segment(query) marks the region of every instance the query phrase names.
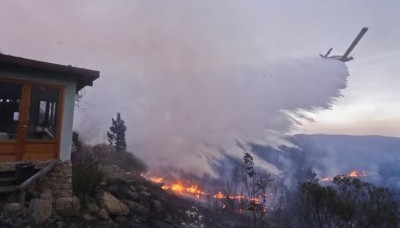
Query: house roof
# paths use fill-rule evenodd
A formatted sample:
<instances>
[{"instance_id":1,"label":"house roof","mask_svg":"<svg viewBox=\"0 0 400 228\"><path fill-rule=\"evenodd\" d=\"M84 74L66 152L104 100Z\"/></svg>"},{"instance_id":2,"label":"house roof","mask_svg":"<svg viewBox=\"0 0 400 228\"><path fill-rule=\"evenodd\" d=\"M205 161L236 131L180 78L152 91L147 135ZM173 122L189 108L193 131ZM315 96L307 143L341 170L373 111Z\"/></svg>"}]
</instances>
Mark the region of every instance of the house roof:
<instances>
[{"instance_id":1,"label":"house roof","mask_svg":"<svg viewBox=\"0 0 400 228\"><path fill-rule=\"evenodd\" d=\"M100 72L98 71L81 68L75 67L68 65L63 65L52 63L34 60L2 54L0 54L0 67L8 67L12 68L25 69L29 70L53 72L65 75L65 77L77 77L77 89L78 91L87 86L93 86L93 81L99 78Z\"/></svg>"}]
</instances>

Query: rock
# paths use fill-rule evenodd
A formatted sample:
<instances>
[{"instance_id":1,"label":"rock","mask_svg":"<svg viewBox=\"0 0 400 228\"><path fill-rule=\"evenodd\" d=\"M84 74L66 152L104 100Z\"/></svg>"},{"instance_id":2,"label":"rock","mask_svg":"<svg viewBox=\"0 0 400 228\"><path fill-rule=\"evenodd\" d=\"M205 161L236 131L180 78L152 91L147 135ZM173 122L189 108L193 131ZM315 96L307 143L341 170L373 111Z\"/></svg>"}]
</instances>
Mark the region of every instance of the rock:
<instances>
[{"instance_id":1,"label":"rock","mask_svg":"<svg viewBox=\"0 0 400 228\"><path fill-rule=\"evenodd\" d=\"M153 199L151 202L152 207L153 211L158 213L162 211L162 207L161 203L157 200Z\"/></svg>"},{"instance_id":2,"label":"rock","mask_svg":"<svg viewBox=\"0 0 400 228\"><path fill-rule=\"evenodd\" d=\"M118 218L117 216L115 220L119 223L127 223L128 221L128 219L127 218L122 216L118 216Z\"/></svg>"},{"instance_id":3,"label":"rock","mask_svg":"<svg viewBox=\"0 0 400 228\"><path fill-rule=\"evenodd\" d=\"M67 189L62 189L54 190L53 195L56 198L68 198L73 197L73 194L72 189L71 189L65 188Z\"/></svg>"},{"instance_id":4,"label":"rock","mask_svg":"<svg viewBox=\"0 0 400 228\"><path fill-rule=\"evenodd\" d=\"M55 211L59 214L70 216L72 215L76 215L79 213L80 207L80 202L79 198L75 197L59 198L57 199L55 203Z\"/></svg>"},{"instance_id":5,"label":"rock","mask_svg":"<svg viewBox=\"0 0 400 228\"><path fill-rule=\"evenodd\" d=\"M173 228L174 226L163 221L155 220L154 220L150 222L151 226L151 227L158 228Z\"/></svg>"},{"instance_id":6,"label":"rock","mask_svg":"<svg viewBox=\"0 0 400 228\"><path fill-rule=\"evenodd\" d=\"M29 214L30 216L36 224L39 224L45 221L51 217L53 211L52 202L52 191L49 189L44 189L40 196L40 199L37 198L32 200L31 201L29 205Z\"/></svg>"},{"instance_id":7,"label":"rock","mask_svg":"<svg viewBox=\"0 0 400 228\"><path fill-rule=\"evenodd\" d=\"M146 191L148 188L146 186L140 185L139 187L142 191Z\"/></svg>"},{"instance_id":8,"label":"rock","mask_svg":"<svg viewBox=\"0 0 400 228\"><path fill-rule=\"evenodd\" d=\"M81 207L81 203L79 198L75 196L74 195L71 199L72 213L75 214L79 213Z\"/></svg>"},{"instance_id":9,"label":"rock","mask_svg":"<svg viewBox=\"0 0 400 228\"><path fill-rule=\"evenodd\" d=\"M85 214L83 217L83 218L85 221L89 221L93 220L92 216L88 215L90 214Z\"/></svg>"},{"instance_id":10,"label":"rock","mask_svg":"<svg viewBox=\"0 0 400 228\"><path fill-rule=\"evenodd\" d=\"M115 192L113 193L119 192L119 190L117 186L112 185L110 186L111 185L107 186L107 190L111 192Z\"/></svg>"},{"instance_id":11,"label":"rock","mask_svg":"<svg viewBox=\"0 0 400 228\"><path fill-rule=\"evenodd\" d=\"M52 214L52 201L48 199L41 199L35 198L30 201L29 208L29 214L30 216L36 224L39 224L49 219Z\"/></svg>"},{"instance_id":12,"label":"rock","mask_svg":"<svg viewBox=\"0 0 400 228\"><path fill-rule=\"evenodd\" d=\"M128 200L123 201L125 202L134 214L137 214L143 216L147 216L149 213L149 209L142 205L136 202Z\"/></svg>"},{"instance_id":13,"label":"rock","mask_svg":"<svg viewBox=\"0 0 400 228\"><path fill-rule=\"evenodd\" d=\"M52 191L50 189L46 189L41 193L40 198L46 200L52 200Z\"/></svg>"},{"instance_id":14,"label":"rock","mask_svg":"<svg viewBox=\"0 0 400 228\"><path fill-rule=\"evenodd\" d=\"M146 191L143 191L140 193L146 197L150 197L151 195L151 193Z\"/></svg>"},{"instance_id":15,"label":"rock","mask_svg":"<svg viewBox=\"0 0 400 228\"><path fill-rule=\"evenodd\" d=\"M105 219L103 220L108 220L109 218L109 214L106 209L103 208L99 210L96 215L100 218Z\"/></svg>"},{"instance_id":16,"label":"rock","mask_svg":"<svg viewBox=\"0 0 400 228\"><path fill-rule=\"evenodd\" d=\"M132 191L128 191L127 194L129 198L135 201L140 199L141 198L139 193L137 192Z\"/></svg>"},{"instance_id":17,"label":"rock","mask_svg":"<svg viewBox=\"0 0 400 228\"><path fill-rule=\"evenodd\" d=\"M127 215L129 212L129 207L120 201L111 194L105 191L102 198L106 208L109 213L109 214L119 216L123 215Z\"/></svg>"},{"instance_id":18,"label":"rock","mask_svg":"<svg viewBox=\"0 0 400 228\"><path fill-rule=\"evenodd\" d=\"M22 208L20 204L16 202L12 202L14 203L8 203L3 205L2 208L4 211L9 212L15 212L21 210Z\"/></svg>"},{"instance_id":19,"label":"rock","mask_svg":"<svg viewBox=\"0 0 400 228\"><path fill-rule=\"evenodd\" d=\"M86 207L91 214L93 214L97 212L100 208L98 206L95 202L90 202L86 204Z\"/></svg>"},{"instance_id":20,"label":"rock","mask_svg":"<svg viewBox=\"0 0 400 228\"><path fill-rule=\"evenodd\" d=\"M111 220L106 220L108 221L103 221L97 222L95 227L108 228L113 228L120 227Z\"/></svg>"},{"instance_id":21,"label":"rock","mask_svg":"<svg viewBox=\"0 0 400 228\"><path fill-rule=\"evenodd\" d=\"M65 224L64 222L57 222L56 225L57 228L63 228Z\"/></svg>"},{"instance_id":22,"label":"rock","mask_svg":"<svg viewBox=\"0 0 400 228\"><path fill-rule=\"evenodd\" d=\"M18 218L14 220L13 225L16 227L22 227L25 221L21 218Z\"/></svg>"}]
</instances>

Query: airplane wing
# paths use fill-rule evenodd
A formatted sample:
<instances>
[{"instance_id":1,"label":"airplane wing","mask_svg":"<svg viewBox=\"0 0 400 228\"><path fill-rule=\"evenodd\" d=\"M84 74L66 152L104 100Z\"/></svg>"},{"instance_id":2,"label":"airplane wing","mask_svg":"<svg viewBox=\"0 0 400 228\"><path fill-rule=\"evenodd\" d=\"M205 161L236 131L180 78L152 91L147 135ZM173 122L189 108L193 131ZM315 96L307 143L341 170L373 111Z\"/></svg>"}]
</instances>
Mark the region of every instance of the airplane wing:
<instances>
[{"instance_id":1,"label":"airplane wing","mask_svg":"<svg viewBox=\"0 0 400 228\"><path fill-rule=\"evenodd\" d=\"M367 27L363 27L359 34L358 35L354 40L347 50L346 51L343 56L343 59L348 59L348 56L364 35L366 33L368 29Z\"/></svg>"}]
</instances>

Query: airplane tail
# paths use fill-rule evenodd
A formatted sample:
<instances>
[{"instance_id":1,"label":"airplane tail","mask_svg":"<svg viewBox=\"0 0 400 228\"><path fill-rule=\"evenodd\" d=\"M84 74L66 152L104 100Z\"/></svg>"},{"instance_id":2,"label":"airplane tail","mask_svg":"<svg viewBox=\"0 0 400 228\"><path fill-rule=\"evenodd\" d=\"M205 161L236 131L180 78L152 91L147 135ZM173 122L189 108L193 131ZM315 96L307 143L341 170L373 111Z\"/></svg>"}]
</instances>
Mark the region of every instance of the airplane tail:
<instances>
[{"instance_id":1,"label":"airplane tail","mask_svg":"<svg viewBox=\"0 0 400 228\"><path fill-rule=\"evenodd\" d=\"M333 49L334 48L330 48L325 55L321 54L320 55L319 53L320 57L327 58Z\"/></svg>"}]
</instances>

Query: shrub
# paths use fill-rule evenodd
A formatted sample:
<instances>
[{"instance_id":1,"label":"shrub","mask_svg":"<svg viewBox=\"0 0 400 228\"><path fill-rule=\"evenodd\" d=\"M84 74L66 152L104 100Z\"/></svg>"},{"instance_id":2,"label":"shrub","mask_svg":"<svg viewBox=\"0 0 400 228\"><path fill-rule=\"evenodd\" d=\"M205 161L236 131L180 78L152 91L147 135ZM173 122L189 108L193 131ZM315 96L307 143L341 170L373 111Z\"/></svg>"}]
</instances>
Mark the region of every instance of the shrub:
<instances>
[{"instance_id":1,"label":"shrub","mask_svg":"<svg viewBox=\"0 0 400 228\"><path fill-rule=\"evenodd\" d=\"M131 153L129 152L116 152L113 146L105 144L98 144L93 147L93 152L95 161L96 161L101 165L115 165L122 169L126 171L138 172L139 173L147 171L147 167L143 161Z\"/></svg>"},{"instance_id":2,"label":"shrub","mask_svg":"<svg viewBox=\"0 0 400 228\"><path fill-rule=\"evenodd\" d=\"M88 153L83 162L80 164L73 166L72 173L72 182L74 194L78 196L83 202L86 202L88 198L93 197L100 186L103 179L103 175L98 165L95 161L92 153Z\"/></svg>"},{"instance_id":3,"label":"shrub","mask_svg":"<svg viewBox=\"0 0 400 228\"><path fill-rule=\"evenodd\" d=\"M117 153L114 160L116 165L125 170L132 171L140 173L147 171L147 167L145 163L140 159L136 157L136 156L129 152L120 152L122 153Z\"/></svg>"}]
</instances>

